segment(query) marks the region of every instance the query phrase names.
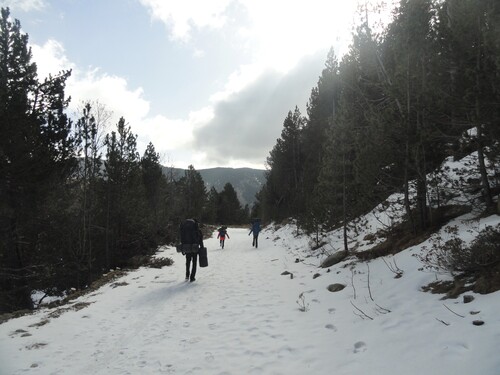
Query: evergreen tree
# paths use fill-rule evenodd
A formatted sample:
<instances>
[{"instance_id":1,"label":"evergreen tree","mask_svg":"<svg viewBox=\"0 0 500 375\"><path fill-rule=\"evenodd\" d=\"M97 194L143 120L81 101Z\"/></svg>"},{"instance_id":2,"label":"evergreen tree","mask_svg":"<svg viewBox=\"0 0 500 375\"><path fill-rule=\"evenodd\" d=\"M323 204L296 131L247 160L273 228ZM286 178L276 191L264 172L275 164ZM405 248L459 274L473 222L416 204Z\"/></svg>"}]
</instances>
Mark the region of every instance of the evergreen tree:
<instances>
[{"instance_id":1,"label":"evergreen tree","mask_svg":"<svg viewBox=\"0 0 500 375\"><path fill-rule=\"evenodd\" d=\"M386 151L392 147L381 126L384 122L377 107L384 99L380 84L380 71L377 61L377 45L367 24L363 23L358 29L349 52L341 62L338 72L338 105L330 127L327 132L323 153L322 165L313 196L311 215L313 215L315 227L325 222L327 230L342 223L344 226L353 218L363 213L372 207L388 193L388 189L380 183L385 180L381 175L387 165L391 164Z\"/></svg>"},{"instance_id":2,"label":"evergreen tree","mask_svg":"<svg viewBox=\"0 0 500 375\"><path fill-rule=\"evenodd\" d=\"M202 220L207 223L216 224L218 221L218 206L220 198L219 199L219 194L213 186L208 193L207 198L207 202L204 214Z\"/></svg>"},{"instance_id":3,"label":"evergreen tree","mask_svg":"<svg viewBox=\"0 0 500 375\"><path fill-rule=\"evenodd\" d=\"M284 121L281 136L277 141L267 160L270 170L267 176L266 187L266 203L272 212L271 217L279 220L290 216L299 214L302 208L303 196L303 167L304 153L302 147L301 133L303 128L304 120L297 106L292 114L290 110Z\"/></svg>"},{"instance_id":4,"label":"evergreen tree","mask_svg":"<svg viewBox=\"0 0 500 375\"><path fill-rule=\"evenodd\" d=\"M405 205L409 219L412 223L415 230L422 230L428 227L429 223L427 200L427 187L426 174L441 162L444 156L442 152L431 115L435 112L435 103L433 99L435 90L433 86L435 70L433 69L437 50L437 39L435 27L435 8L430 0L402 0L395 13L394 21L390 24L384 41L385 63L386 72L392 85L387 87L388 96L394 98L401 116L402 127L398 128L397 132L400 136L401 151L400 163L404 176ZM410 180L415 180L416 188L416 210L413 210L410 200Z\"/></svg>"},{"instance_id":5,"label":"evergreen tree","mask_svg":"<svg viewBox=\"0 0 500 375\"><path fill-rule=\"evenodd\" d=\"M470 141L478 155L478 166L481 176L481 182L484 198L488 206L492 206L493 202L488 173L486 158L487 152L491 162L498 164L498 143L499 139L498 122L500 118L500 111L498 106L500 87L500 80L498 76L499 49L498 40L500 33L500 5L494 1L468 2L453 0L449 0L440 5L439 12L440 52L443 57L443 69L449 74L443 74L442 84L447 90L445 99L448 105L446 124L455 131L454 136L461 136L465 129L475 128L475 134Z\"/></svg>"},{"instance_id":6,"label":"evergreen tree","mask_svg":"<svg viewBox=\"0 0 500 375\"><path fill-rule=\"evenodd\" d=\"M217 217L219 223L224 224L240 224L248 220L248 216L246 216L246 212L242 208L237 196L237 194L234 188L231 183L226 183L223 189L220 193L219 196L218 213Z\"/></svg>"},{"instance_id":7,"label":"evergreen tree","mask_svg":"<svg viewBox=\"0 0 500 375\"><path fill-rule=\"evenodd\" d=\"M97 194L98 182L102 177L101 173L103 140L99 137L105 124L99 122L94 115L92 105L87 101L82 110L82 116L76 123L75 132L77 145L79 146L78 153L81 157L77 174L79 190L74 193L81 201L80 205L81 209L79 216L81 221L78 246L75 250L76 259L80 259L79 264L85 262L87 268L89 283L92 279L92 273L94 253L94 243L97 239L92 229L98 216Z\"/></svg>"},{"instance_id":8,"label":"evergreen tree","mask_svg":"<svg viewBox=\"0 0 500 375\"><path fill-rule=\"evenodd\" d=\"M153 227L157 228L159 224L159 217L160 199L161 187L164 177L162 172L162 168L160 164L160 156L155 150L154 145L150 142L147 147L141 160L142 177L149 209L152 214L153 220Z\"/></svg>"},{"instance_id":9,"label":"evergreen tree","mask_svg":"<svg viewBox=\"0 0 500 375\"><path fill-rule=\"evenodd\" d=\"M144 229L143 227L133 227L141 224L140 216L144 214L144 203L141 199L145 196L140 181L139 159L136 143L137 136L132 133L130 127L122 116L117 124L117 132L113 131L105 137L106 153L105 167L107 196L106 201L106 265L116 264L128 258L134 251L132 244Z\"/></svg>"},{"instance_id":10,"label":"evergreen tree","mask_svg":"<svg viewBox=\"0 0 500 375\"><path fill-rule=\"evenodd\" d=\"M205 184L201 175L194 167L193 165L190 165L186 171L184 176L177 182L177 195L180 206L177 207L177 212L181 218L196 218L200 219L202 217L205 207L207 194Z\"/></svg>"},{"instance_id":11,"label":"evergreen tree","mask_svg":"<svg viewBox=\"0 0 500 375\"><path fill-rule=\"evenodd\" d=\"M325 66L318 81L317 86L313 88L311 94L307 107L307 120L304 124L302 138L304 158L303 168L304 174L304 192L306 196L310 197L318 178L322 160L327 131L331 123L332 118L338 107L338 99L340 91L340 83L338 80L338 62L332 47L328 54Z\"/></svg>"},{"instance_id":12,"label":"evergreen tree","mask_svg":"<svg viewBox=\"0 0 500 375\"><path fill-rule=\"evenodd\" d=\"M31 307L30 291L40 280L40 275L56 260L47 258L59 244L47 244L47 239L52 237L53 229L50 220L55 219L46 215L52 191L60 186L70 174L74 165L73 152L73 140L70 135L71 123L63 112L68 103L64 95L65 83L71 72L63 72L55 77L51 76L42 83L38 82L35 63L31 62L32 55L28 45L28 35L22 34L20 22L9 18L9 9L2 8L0 22L0 193L2 199L0 203L0 227L2 228L0 240L0 262L2 266L0 285L0 310Z\"/></svg>"}]
</instances>

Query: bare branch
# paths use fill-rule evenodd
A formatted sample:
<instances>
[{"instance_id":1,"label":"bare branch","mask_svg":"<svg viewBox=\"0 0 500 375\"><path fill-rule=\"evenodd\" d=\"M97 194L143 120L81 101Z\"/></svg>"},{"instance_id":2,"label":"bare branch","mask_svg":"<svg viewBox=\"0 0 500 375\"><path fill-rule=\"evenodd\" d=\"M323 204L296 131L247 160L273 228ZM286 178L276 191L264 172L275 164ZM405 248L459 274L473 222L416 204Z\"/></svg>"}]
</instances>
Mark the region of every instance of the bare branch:
<instances>
[{"instance_id":1,"label":"bare branch","mask_svg":"<svg viewBox=\"0 0 500 375\"><path fill-rule=\"evenodd\" d=\"M464 318L466 317L455 312L448 307L444 304L443 305L444 307L454 314L462 318Z\"/></svg>"},{"instance_id":2,"label":"bare branch","mask_svg":"<svg viewBox=\"0 0 500 375\"><path fill-rule=\"evenodd\" d=\"M303 292L299 294L299 298L296 302L299 306L299 310L303 312L305 312L309 310L309 305L310 304L306 303L304 294Z\"/></svg>"},{"instance_id":3,"label":"bare branch","mask_svg":"<svg viewBox=\"0 0 500 375\"><path fill-rule=\"evenodd\" d=\"M391 313L392 311L388 309L384 308L377 304L376 303L377 308L378 306L379 312L386 314L384 313Z\"/></svg>"},{"instance_id":4,"label":"bare branch","mask_svg":"<svg viewBox=\"0 0 500 375\"><path fill-rule=\"evenodd\" d=\"M351 299L351 301L350 302L352 306L362 314L362 316L363 316L371 320L372 320L374 319L365 313L355 305L354 304Z\"/></svg>"},{"instance_id":5,"label":"bare branch","mask_svg":"<svg viewBox=\"0 0 500 375\"><path fill-rule=\"evenodd\" d=\"M369 296L372 301L374 301L373 297L372 296L370 284L370 270L368 262L367 264L367 270L368 268L367 277L367 282L368 286Z\"/></svg>"},{"instance_id":6,"label":"bare branch","mask_svg":"<svg viewBox=\"0 0 500 375\"><path fill-rule=\"evenodd\" d=\"M448 326L450 325L451 324L444 321L437 318L436 319L436 320L442 323L447 326Z\"/></svg>"},{"instance_id":7,"label":"bare branch","mask_svg":"<svg viewBox=\"0 0 500 375\"><path fill-rule=\"evenodd\" d=\"M383 256L382 258L383 262L385 263L389 270L395 274L396 275L395 278L399 278L403 275L403 271L398 267L394 258L393 259L394 265L391 265L393 264L387 262Z\"/></svg>"},{"instance_id":8,"label":"bare branch","mask_svg":"<svg viewBox=\"0 0 500 375\"><path fill-rule=\"evenodd\" d=\"M352 268L351 269L351 283L353 290L353 298L356 299L356 290L354 284L354 272Z\"/></svg>"}]
</instances>

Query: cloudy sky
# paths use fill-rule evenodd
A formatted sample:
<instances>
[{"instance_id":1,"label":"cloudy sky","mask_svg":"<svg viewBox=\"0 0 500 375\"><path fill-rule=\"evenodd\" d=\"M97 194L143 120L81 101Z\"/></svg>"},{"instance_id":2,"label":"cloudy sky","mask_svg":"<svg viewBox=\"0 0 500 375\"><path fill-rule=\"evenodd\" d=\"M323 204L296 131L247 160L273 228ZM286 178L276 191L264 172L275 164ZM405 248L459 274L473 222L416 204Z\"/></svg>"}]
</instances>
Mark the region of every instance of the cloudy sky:
<instances>
[{"instance_id":1,"label":"cloudy sky","mask_svg":"<svg viewBox=\"0 0 500 375\"><path fill-rule=\"evenodd\" d=\"M119 117L123 116L137 135L140 155L151 140L162 157L162 164L182 168L192 164L197 169L221 166L265 168L265 160L280 134L283 122L288 112L298 106L304 115L311 90L316 84L325 62L328 50L333 47L339 56L344 54L351 39L352 25L357 7L357 0L40 0L0 0L0 6L10 6L12 17L20 20L23 31L27 32L40 77L71 67L72 75L66 91L72 98L70 111L75 114L83 101L98 101L113 113L108 132L113 130Z\"/></svg>"}]
</instances>

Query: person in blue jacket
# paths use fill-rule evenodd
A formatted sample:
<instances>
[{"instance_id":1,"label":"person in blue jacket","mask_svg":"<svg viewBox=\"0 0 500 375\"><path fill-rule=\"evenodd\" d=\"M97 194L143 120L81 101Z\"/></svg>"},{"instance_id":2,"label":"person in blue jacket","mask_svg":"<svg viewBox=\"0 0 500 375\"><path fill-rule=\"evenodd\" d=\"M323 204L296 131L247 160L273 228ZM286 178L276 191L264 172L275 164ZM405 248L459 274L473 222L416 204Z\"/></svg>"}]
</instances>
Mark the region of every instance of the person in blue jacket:
<instances>
[{"instance_id":1,"label":"person in blue jacket","mask_svg":"<svg viewBox=\"0 0 500 375\"><path fill-rule=\"evenodd\" d=\"M260 219L255 219L253 220L252 221L252 225L250 230L249 235L253 233L253 239L252 246L255 246L253 247L258 248L258 236L261 228L260 227Z\"/></svg>"}]
</instances>

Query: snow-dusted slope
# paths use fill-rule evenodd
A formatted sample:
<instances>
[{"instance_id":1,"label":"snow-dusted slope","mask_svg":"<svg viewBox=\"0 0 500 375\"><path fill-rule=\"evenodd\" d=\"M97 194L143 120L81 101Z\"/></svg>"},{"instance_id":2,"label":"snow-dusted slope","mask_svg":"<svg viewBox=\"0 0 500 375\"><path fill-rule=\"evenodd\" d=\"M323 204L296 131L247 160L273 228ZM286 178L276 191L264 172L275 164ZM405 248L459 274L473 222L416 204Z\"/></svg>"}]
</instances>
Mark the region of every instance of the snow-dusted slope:
<instances>
[{"instance_id":1,"label":"snow-dusted slope","mask_svg":"<svg viewBox=\"0 0 500 375\"><path fill-rule=\"evenodd\" d=\"M411 248L394 256L348 266L352 259L326 270L317 267L323 256L311 256L306 238L294 236L294 226L286 226L278 230L269 229L261 233L258 250L253 248L247 230L229 228L230 237L222 251L215 236L205 241L209 258L209 267L198 269L197 282L184 282L184 257L171 248L162 248L158 255L172 257L175 261L173 266L160 269L139 269L72 303L78 309L66 311L57 317L52 310L45 309L0 325L0 374L293 374L349 374L420 375L467 374L496 375L500 374L500 357L497 352L500 339L500 294L476 295L471 303L465 304L462 299L440 301L441 296L422 292L419 288L436 279L436 275L418 270L422 266L413 255L419 251L419 247ZM332 293L326 289L333 282L347 285L342 291ZM494 216L482 220L479 226L499 223L500 217ZM398 266L404 275L398 279L388 266ZM473 326L472 320L485 321L484 326ZM294 275L282 275L285 270Z\"/></svg>"}]
</instances>

